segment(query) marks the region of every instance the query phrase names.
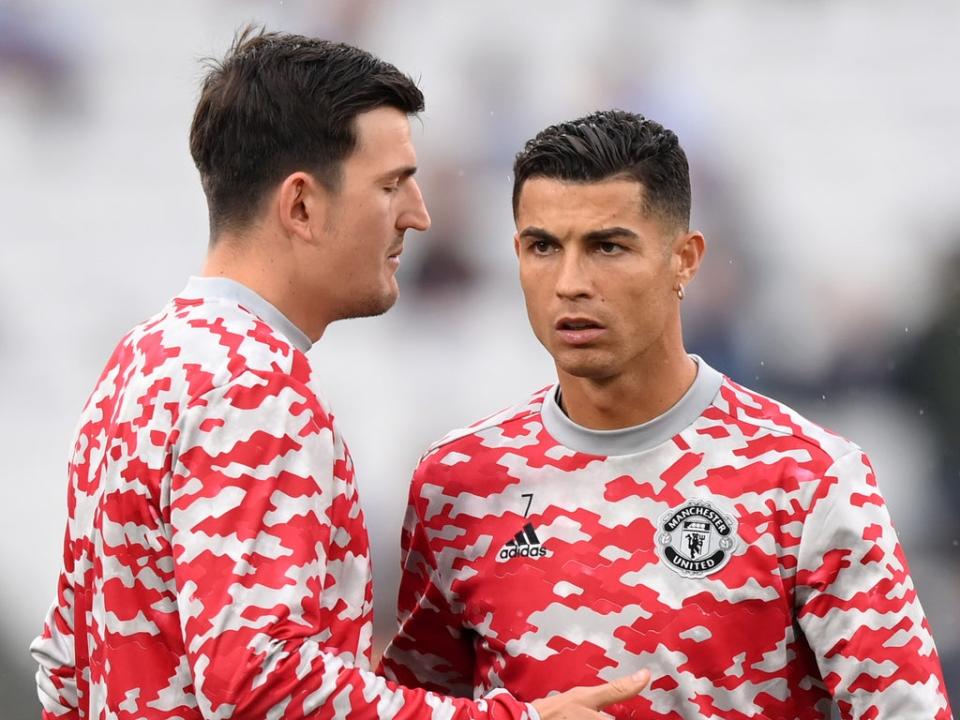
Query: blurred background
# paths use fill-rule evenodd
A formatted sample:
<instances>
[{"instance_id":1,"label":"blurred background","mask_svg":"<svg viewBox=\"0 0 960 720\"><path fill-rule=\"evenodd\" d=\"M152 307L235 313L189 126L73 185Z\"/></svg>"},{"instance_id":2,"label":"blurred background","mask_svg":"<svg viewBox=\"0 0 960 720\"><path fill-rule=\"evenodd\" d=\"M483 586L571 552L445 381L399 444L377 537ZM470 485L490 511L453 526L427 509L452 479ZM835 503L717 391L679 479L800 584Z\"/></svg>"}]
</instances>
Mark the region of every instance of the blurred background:
<instances>
[{"instance_id":1,"label":"blurred background","mask_svg":"<svg viewBox=\"0 0 960 720\"><path fill-rule=\"evenodd\" d=\"M0 0L0 529L0 691L4 719L39 717L27 647L53 598L65 517L65 459L77 414L116 341L131 326L157 310L201 265L208 235L204 200L187 148L188 128L203 72L201 57L223 55L236 28L245 22L351 42L380 55L420 81L428 108L414 125L423 191L434 222L429 234L409 236L401 270L401 300L387 316L333 325L311 353L326 395L352 448L373 543L378 643L391 633L399 560L399 531L410 473L424 447L451 428L474 421L553 381L553 367L528 330L512 252L511 163L522 143L544 126L609 106L638 111L676 130L692 164L695 222L709 240L705 263L684 304L687 345L735 380L787 402L810 418L858 442L872 456L940 650L954 706L960 705L960 90L960 5L950 0L773 1L443 2L317 2L212 0L142 4L108 0L79 4L62 0Z\"/></svg>"}]
</instances>

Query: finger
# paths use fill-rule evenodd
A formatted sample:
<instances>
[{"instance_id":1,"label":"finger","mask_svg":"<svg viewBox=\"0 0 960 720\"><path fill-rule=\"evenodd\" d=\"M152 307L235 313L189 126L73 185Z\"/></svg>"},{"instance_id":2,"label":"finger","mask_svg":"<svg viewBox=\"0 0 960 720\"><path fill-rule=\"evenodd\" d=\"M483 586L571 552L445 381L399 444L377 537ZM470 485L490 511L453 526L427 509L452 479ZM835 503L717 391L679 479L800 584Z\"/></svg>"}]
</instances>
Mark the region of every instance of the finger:
<instances>
[{"instance_id":1,"label":"finger","mask_svg":"<svg viewBox=\"0 0 960 720\"><path fill-rule=\"evenodd\" d=\"M650 673L646 670L642 670L630 676L619 678L606 684L584 689L582 699L584 704L597 710L611 704L628 700L639 694L650 680Z\"/></svg>"}]
</instances>

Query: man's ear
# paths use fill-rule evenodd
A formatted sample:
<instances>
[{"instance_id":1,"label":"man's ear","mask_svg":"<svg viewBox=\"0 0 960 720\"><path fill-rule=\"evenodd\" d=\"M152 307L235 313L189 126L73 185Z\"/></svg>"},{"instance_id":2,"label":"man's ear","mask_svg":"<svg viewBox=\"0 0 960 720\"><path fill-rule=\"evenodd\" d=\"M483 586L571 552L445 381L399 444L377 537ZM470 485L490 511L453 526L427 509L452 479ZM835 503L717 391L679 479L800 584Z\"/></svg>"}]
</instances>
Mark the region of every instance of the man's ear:
<instances>
[{"instance_id":1,"label":"man's ear","mask_svg":"<svg viewBox=\"0 0 960 720\"><path fill-rule=\"evenodd\" d=\"M674 251L676 259L677 275L676 282L683 286L688 285L694 278L699 268L706 249L704 236L698 231L684 233L676 242Z\"/></svg>"},{"instance_id":2,"label":"man's ear","mask_svg":"<svg viewBox=\"0 0 960 720\"><path fill-rule=\"evenodd\" d=\"M519 259L520 249L519 233L514 233L514 249L517 256Z\"/></svg>"},{"instance_id":3,"label":"man's ear","mask_svg":"<svg viewBox=\"0 0 960 720\"><path fill-rule=\"evenodd\" d=\"M286 234L312 244L319 240L316 236L317 228L322 228L330 206L330 193L314 176L306 172L298 171L286 177L281 183L277 192L277 212L281 226Z\"/></svg>"}]
</instances>

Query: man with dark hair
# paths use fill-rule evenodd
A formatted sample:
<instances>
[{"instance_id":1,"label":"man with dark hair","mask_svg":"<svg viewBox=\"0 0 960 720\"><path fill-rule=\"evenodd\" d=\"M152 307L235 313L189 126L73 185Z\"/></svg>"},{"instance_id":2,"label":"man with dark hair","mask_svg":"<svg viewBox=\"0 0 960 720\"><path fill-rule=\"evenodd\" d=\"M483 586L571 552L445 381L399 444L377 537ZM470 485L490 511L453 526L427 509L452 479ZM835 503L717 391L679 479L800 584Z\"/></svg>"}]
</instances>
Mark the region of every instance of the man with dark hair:
<instances>
[{"instance_id":1,"label":"man with dark hair","mask_svg":"<svg viewBox=\"0 0 960 720\"><path fill-rule=\"evenodd\" d=\"M690 191L687 161L674 133L636 114L609 110L548 128L529 141L516 159L513 199L520 278L533 331L555 361L559 381L516 406L450 435L429 449L414 474L403 538L404 572L399 592L399 632L384 655L385 674L406 684L465 695L504 686L521 699L647 666L654 677L648 692L607 712L630 718L826 718L835 702L843 718L951 718L935 647L869 462L859 447L813 424L788 408L734 383L683 349L679 306L704 254L704 236L689 229Z\"/></svg>"},{"instance_id":2,"label":"man with dark hair","mask_svg":"<svg viewBox=\"0 0 960 720\"><path fill-rule=\"evenodd\" d=\"M392 66L354 47L299 36L247 30L205 79L189 141L210 207L211 241L205 268L160 313L130 331L119 343L83 411L69 462L68 519L58 593L40 637L33 643L39 693L46 718L504 718L598 718L597 707L638 693L648 678L642 673L605 686L577 689L529 705L504 692L477 701L447 698L390 684L368 670L371 639L371 582L366 529L355 489L353 464L332 417L314 390L307 351L333 320L385 312L398 294L395 275L406 229L425 230L430 221L414 176L416 159L407 117L423 108L423 97L412 81Z\"/></svg>"}]
</instances>

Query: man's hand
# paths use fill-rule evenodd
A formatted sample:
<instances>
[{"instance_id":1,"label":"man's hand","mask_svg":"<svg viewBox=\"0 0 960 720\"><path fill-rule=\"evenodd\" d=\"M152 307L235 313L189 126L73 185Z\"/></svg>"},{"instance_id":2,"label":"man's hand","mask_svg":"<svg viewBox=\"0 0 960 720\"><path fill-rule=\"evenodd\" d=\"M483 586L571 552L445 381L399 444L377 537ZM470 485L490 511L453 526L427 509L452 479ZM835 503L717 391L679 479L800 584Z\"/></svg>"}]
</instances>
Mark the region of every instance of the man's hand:
<instances>
[{"instance_id":1,"label":"man's hand","mask_svg":"<svg viewBox=\"0 0 960 720\"><path fill-rule=\"evenodd\" d=\"M633 675L617 679L607 684L589 687L577 687L559 694L533 701L532 705L540 715L541 720L597 720L608 716L600 712L603 707L631 699L640 693L649 681L650 675L647 670L641 670Z\"/></svg>"}]
</instances>

